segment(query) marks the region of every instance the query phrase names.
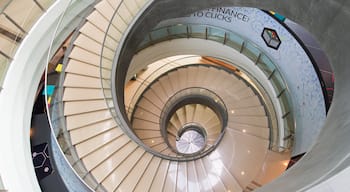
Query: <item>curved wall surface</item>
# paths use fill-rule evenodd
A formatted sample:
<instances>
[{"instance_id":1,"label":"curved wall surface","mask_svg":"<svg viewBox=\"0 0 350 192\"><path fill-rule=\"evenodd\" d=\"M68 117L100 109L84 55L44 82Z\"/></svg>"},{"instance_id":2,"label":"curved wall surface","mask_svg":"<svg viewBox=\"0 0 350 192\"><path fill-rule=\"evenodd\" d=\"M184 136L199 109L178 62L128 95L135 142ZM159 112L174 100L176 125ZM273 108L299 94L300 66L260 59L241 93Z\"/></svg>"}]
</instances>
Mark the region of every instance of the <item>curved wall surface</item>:
<instances>
[{"instance_id":1,"label":"curved wall surface","mask_svg":"<svg viewBox=\"0 0 350 192\"><path fill-rule=\"evenodd\" d=\"M275 191L275 189L283 189L283 191L304 191L320 183L320 188L327 187L333 187L329 183L334 183L349 175L337 174L342 170L350 166L349 155L350 120L350 104L348 100L350 93L348 83L349 79L350 67L347 63L350 59L347 48L350 43L350 36L346 35L350 27L350 2L338 0L329 1L323 0L315 0L305 1L301 0L277 2L272 0L261 1L247 0L242 1L236 0L229 0L215 1L203 0L199 5L197 1L174 0L170 1L159 1L153 2L132 30L126 41L134 40L134 45L130 44L130 47L118 57L127 60L131 60L132 52L141 40L134 35L145 34L151 29L162 19L182 16L208 7L223 6L240 6L261 8L267 10L274 10L299 23L315 35L328 55L334 70L336 81L334 98L324 126L317 141L310 152L297 164L281 177L270 184L260 189L259 191ZM36 183L30 156L28 139L32 104L36 85L39 81L42 70L42 57L33 53L45 53L49 48L49 44L41 43L39 47L38 41L48 38L43 29L41 33L30 32L19 49L6 77L3 89L0 96L1 108L1 120L4 131L1 135L1 154L10 154L7 159L1 161L1 172L3 181L6 188L11 191L38 191L39 187ZM46 25L45 30L54 26L54 21L64 9L64 1L60 1L62 7L46 14L33 29L39 32L46 19L52 18L51 25ZM94 3L85 1L81 4L88 5ZM340 186L338 190L345 190L345 186ZM328 179L335 175L336 180ZM18 185L18 180L21 180L21 185ZM328 183L322 183L326 179ZM66 26L71 25L67 22Z\"/></svg>"}]
</instances>

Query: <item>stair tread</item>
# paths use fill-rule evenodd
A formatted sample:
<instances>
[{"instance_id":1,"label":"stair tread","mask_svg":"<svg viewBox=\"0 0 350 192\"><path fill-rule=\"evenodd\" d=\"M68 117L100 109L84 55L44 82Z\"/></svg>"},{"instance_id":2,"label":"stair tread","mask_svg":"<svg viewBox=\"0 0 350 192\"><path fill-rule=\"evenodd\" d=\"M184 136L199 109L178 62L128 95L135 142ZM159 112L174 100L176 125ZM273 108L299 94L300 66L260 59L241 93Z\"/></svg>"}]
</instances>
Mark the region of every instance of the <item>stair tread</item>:
<instances>
[{"instance_id":1,"label":"stair tread","mask_svg":"<svg viewBox=\"0 0 350 192\"><path fill-rule=\"evenodd\" d=\"M119 150L127 144L131 140L125 135L121 135L121 136L104 146L102 147L98 150L90 154L82 159L87 170L90 171L98 165L110 157L114 153Z\"/></svg>"},{"instance_id":2,"label":"stair tread","mask_svg":"<svg viewBox=\"0 0 350 192\"><path fill-rule=\"evenodd\" d=\"M78 156L82 158L83 157L104 145L105 144L111 141L119 136L123 134L123 133L121 130L117 129L112 129L100 135L98 135L88 140L83 142L76 145L75 146Z\"/></svg>"},{"instance_id":3,"label":"stair tread","mask_svg":"<svg viewBox=\"0 0 350 192\"><path fill-rule=\"evenodd\" d=\"M94 124L85 126L80 128L69 131L72 144L74 145L81 142L91 138L106 131L116 127L117 126L114 119L111 118L111 119Z\"/></svg>"},{"instance_id":4,"label":"stair tread","mask_svg":"<svg viewBox=\"0 0 350 192\"><path fill-rule=\"evenodd\" d=\"M157 175L158 168L162 160L161 159L157 157L153 157L151 161L147 167L143 174L143 177L141 177L136 186L135 191L150 191L150 188L152 184L152 179L155 178L156 173Z\"/></svg>"},{"instance_id":5,"label":"stair tread","mask_svg":"<svg viewBox=\"0 0 350 192\"><path fill-rule=\"evenodd\" d=\"M134 167L145 152L142 148L138 147L137 149L130 154L127 158L127 159L120 163L120 164L107 178L106 177L102 183L105 188L109 191L114 191L121 183L124 179Z\"/></svg>"},{"instance_id":6,"label":"stair tread","mask_svg":"<svg viewBox=\"0 0 350 192\"><path fill-rule=\"evenodd\" d=\"M66 73L65 78L65 80L63 86L65 87L69 87L88 88L102 88L101 85L101 80L98 78L86 76L79 75L70 73Z\"/></svg>"},{"instance_id":7,"label":"stair tread","mask_svg":"<svg viewBox=\"0 0 350 192\"><path fill-rule=\"evenodd\" d=\"M83 113L97 111L105 109L109 108L108 107L103 99L99 99L99 100L78 101L68 101L64 102L64 114L65 116L79 114L79 113Z\"/></svg>"},{"instance_id":8,"label":"stair tread","mask_svg":"<svg viewBox=\"0 0 350 192\"><path fill-rule=\"evenodd\" d=\"M99 183L105 179L111 172L112 171L122 163L137 147L137 144L133 143L134 142L130 142L125 146L123 147L106 160L104 161L98 166L91 171L91 172Z\"/></svg>"}]
</instances>

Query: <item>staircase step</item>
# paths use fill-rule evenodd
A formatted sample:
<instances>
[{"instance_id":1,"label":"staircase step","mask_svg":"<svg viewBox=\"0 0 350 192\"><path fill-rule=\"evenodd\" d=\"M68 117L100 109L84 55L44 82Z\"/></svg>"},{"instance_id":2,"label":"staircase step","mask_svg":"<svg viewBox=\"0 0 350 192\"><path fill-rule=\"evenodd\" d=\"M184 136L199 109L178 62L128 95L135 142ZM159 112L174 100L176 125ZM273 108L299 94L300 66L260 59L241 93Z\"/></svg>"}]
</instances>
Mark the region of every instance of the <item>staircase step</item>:
<instances>
[{"instance_id":1,"label":"staircase step","mask_svg":"<svg viewBox=\"0 0 350 192\"><path fill-rule=\"evenodd\" d=\"M159 122L159 117L139 107L140 108L137 108L134 114L134 118L141 119L139 120L144 120L154 122L154 123Z\"/></svg>"},{"instance_id":2,"label":"staircase step","mask_svg":"<svg viewBox=\"0 0 350 192\"><path fill-rule=\"evenodd\" d=\"M130 154L134 152L138 145L133 142L129 142L129 143L113 154L111 157L104 161L91 171L91 172L99 183L100 183L113 172L115 168L116 168L124 161L125 161Z\"/></svg>"},{"instance_id":3,"label":"staircase step","mask_svg":"<svg viewBox=\"0 0 350 192\"><path fill-rule=\"evenodd\" d=\"M243 108L256 106L260 106L261 104L259 98L256 96L252 96L239 100L233 100L235 99L230 100L227 104L228 108L236 109L239 108ZM237 96L236 98L238 99Z\"/></svg>"},{"instance_id":4,"label":"staircase step","mask_svg":"<svg viewBox=\"0 0 350 192\"><path fill-rule=\"evenodd\" d=\"M68 101L64 102L64 114L65 116L72 115L89 112L98 111L108 108L105 101L101 99L99 100L81 101Z\"/></svg>"},{"instance_id":5,"label":"staircase step","mask_svg":"<svg viewBox=\"0 0 350 192\"><path fill-rule=\"evenodd\" d=\"M72 130L76 128L79 128L84 126L89 125L103 121L111 118L111 115L109 110L100 110L102 111L97 111L80 114L74 115L66 116L66 122L67 128L68 130Z\"/></svg>"},{"instance_id":6,"label":"staircase step","mask_svg":"<svg viewBox=\"0 0 350 192\"><path fill-rule=\"evenodd\" d=\"M113 171L102 183L105 188L109 191L115 191L117 187L122 183L125 178L134 168L142 157L145 152L142 148L139 147L134 151L118 166Z\"/></svg>"},{"instance_id":7,"label":"staircase step","mask_svg":"<svg viewBox=\"0 0 350 192\"><path fill-rule=\"evenodd\" d=\"M111 142L90 154L82 159L87 170L90 171L92 170L99 165L99 164L108 159L116 152L126 145L131 140L125 135L120 135L120 136L113 140Z\"/></svg>"},{"instance_id":8,"label":"staircase step","mask_svg":"<svg viewBox=\"0 0 350 192\"><path fill-rule=\"evenodd\" d=\"M200 181L198 179L196 168L195 161L188 161L187 164L187 191L205 191L200 189Z\"/></svg>"},{"instance_id":9,"label":"staircase step","mask_svg":"<svg viewBox=\"0 0 350 192\"><path fill-rule=\"evenodd\" d=\"M85 76L69 73L68 72L65 76L65 80L63 86L67 87L86 88L102 88L101 85L101 80L98 78L93 77Z\"/></svg>"},{"instance_id":10,"label":"staircase step","mask_svg":"<svg viewBox=\"0 0 350 192\"><path fill-rule=\"evenodd\" d=\"M213 184L211 182L211 174L209 177L209 175L203 164L203 160L201 159L199 159L195 161L196 171L196 175L197 173L198 180L197 180L200 186L200 191L213 191ZM214 184L215 186L215 183Z\"/></svg>"},{"instance_id":11,"label":"staircase step","mask_svg":"<svg viewBox=\"0 0 350 192\"><path fill-rule=\"evenodd\" d=\"M127 175L124 179L123 181L118 188L119 191L133 191L137 184L143 176L144 173L147 167L150 163L152 159L153 155L152 155L149 153L144 153L137 163L133 168Z\"/></svg>"},{"instance_id":12,"label":"staircase step","mask_svg":"<svg viewBox=\"0 0 350 192\"><path fill-rule=\"evenodd\" d=\"M158 172L161 161L166 161L161 159L157 157L153 157L147 167L143 174L143 175L137 183L136 187L135 187L134 191L151 191L150 188L153 183L152 180ZM157 184L160 185L160 183ZM155 183L154 185L156 185Z\"/></svg>"},{"instance_id":13,"label":"staircase step","mask_svg":"<svg viewBox=\"0 0 350 192\"><path fill-rule=\"evenodd\" d=\"M224 165L222 161L215 161L213 162L211 156L203 158L203 161L206 166L207 169L212 170L213 170L212 174L213 174L220 178L221 183L223 183L226 190L224 191L242 191L242 189L240 185L237 181L235 177L228 171L225 164Z\"/></svg>"},{"instance_id":14,"label":"staircase step","mask_svg":"<svg viewBox=\"0 0 350 192\"><path fill-rule=\"evenodd\" d=\"M177 116L179 121L181 125L185 125L183 124L187 123L186 120L186 114L185 107L182 107L178 109L174 115L175 115Z\"/></svg>"},{"instance_id":15,"label":"staircase step","mask_svg":"<svg viewBox=\"0 0 350 192\"><path fill-rule=\"evenodd\" d=\"M159 108L162 109L164 106L164 102L158 97L156 92L153 91L155 90L150 89L148 91L147 89L147 93L146 91L142 96L146 98L153 103Z\"/></svg>"},{"instance_id":16,"label":"staircase step","mask_svg":"<svg viewBox=\"0 0 350 192\"><path fill-rule=\"evenodd\" d=\"M170 163L167 172L165 181L164 186L162 191L173 192L177 191L176 190L177 182L178 162L176 161L170 161Z\"/></svg>"},{"instance_id":17,"label":"staircase step","mask_svg":"<svg viewBox=\"0 0 350 192\"><path fill-rule=\"evenodd\" d=\"M241 124L240 123L228 122L228 126L227 129L233 129L239 132L255 136L268 140L269 139L270 129L267 127L263 127L251 125Z\"/></svg>"},{"instance_id":18,"label":"staircase step","mask_svg":"<svg viewBox=\"0 0 350 192\"><path fill-rule=\"evenodd\" d=\"M107 120L99 122L98 123L86 126L76 129L74 129L69 132L70 134L71 141L73 145L77 144L81 142L89 139L93 137L111 129L116 129L117 127L115 126L117 126L114 119L113 120L112 118Z\"/></svg>"},{"instance_id":19,"label":"staircase step","mask_svg":"<svg viewBox=\"0 0 350 192\"><path fill-rule=\"evenodd\" d=\"M68 88L68 87L64 89L63 101L78 101L91 100L104 99L104 97L103 92L99 89L80 88ZM109 96L111 95L106 95Z\"/></svg>"},{"instance_id":20,"label":"staircase step","mask_svg":"<svg viewBox=\"0 0 350 192\"><path fill-rule=\"evenodd\" d=\"M85 35L98 42L102 42L101 43L104 41L105 35L104 31L102 30L92 23L88 21L80 28L79 32Z\"/></svg>"},{"instance_id":21,"label":"staircase step","mask_svg":"<svg viewBox=\"0 0 350 192\"><path fill-rule=\"evenodd\" d=\"M218 172L219 170L221 174L221 168L220 166L213 168L212 167L209 163L206 162L209 160L205 160L210 157L207 156L202 158L203 165L205 168L205 169L210 177L209 182L211 183L213 191L227 191L224 184L219 176ZM210 160L209 161L215 161L215 157L214 159Z\"/></svg>"},{"instance_id":22,"label":"staircase step","mask_svg":"<svg viewBox=\"0 0 350 192\"><path fill-rule=\"evenodd\" d=\"M140 107L145 110L152 113L157 116L160 116L161 114L161 109L156 106L156 104L151 101L147 99L144 98L140 100L140 101L137 105L137 107Z\"/></svg>"},{"instance_id":23,"label":"staircase step","mask_svg":"<svg viewBox=\"0 0 350 192\"><path fill-rule=\"evenodd\" d=\"M149 191L165 191L164 188L164 184L168 173L170 161L168 160L161 160L160 164L154 177Z\"/></svg>"},{"instance_id":24,"label":"staircase step","mask_svg":"<svg viewBox=\"0 0 350 192\"><path fill-rule=\"evenodd\" d=\"M229 122L243 124L256 126L263 127L268 127L268 120L266 116L232 116L231 118L230 116Z\"/></svg>"},{"instance_id":25,"label":"staircase step","mask_svg":"<svg viewBox=\"0 0 350 192\"><path fill-rule=\"evenodd\" d=\"M154 83L151 87L151 88L153 91L154 92L157 94L158 98L160 98L162 101L162 103L166 103L168 99L168 97L166 93L163 88L159 82Z\"/></svg>"},{"instance_id":26,"label":"staircase step","mask_svg":"<svg viewBox=\"0 0 350 192\"><path fill-rule=\"evenodd\" d=\"M140 119L134 118L132 125L133 123L133 129L136 130L143 130L158 131L160 130L159 123L148 121Z\"/></svg>"},{"instance_id":27,"label":"staircase step","mask_svg":"<svg viewBox=\"0 0 350 192\"><path fill-rule=\"evenodd\" d=\"M194 104L190 104L185 106L186 122L188 123L193 122L193 120L195 108L196 105Z\"/></svg>"},{"instance_id":28,"label":"staircase step","mask_svg":"<svg viewBox=\"0 0 350 192\"><path fill-rule=\"evenodd\" d=\"M81 158L94 151L98 149L104 145L110 142L118 137L124 133L121 130L117 129L112 129L100 135L98 135L88 140L83 142L76 145L75 146L77 153Z\"/></svg>"},{"instance_id":29,"label":"staircase step","mask_svg":"<svg viewBox=\"0 0 350 192\"><path fill-rule=\"evenodd\" d=\"M108 1L100 1L95 7L96 10L108 20L110 20L112 17L115 9L114 9Z\"/></svg>"},{"instance_id":30,"label":"staircase step","mask_svg":"<svg viewBox=\"0 0 350 192\"><path fill-rule=\"evenodd\" d=\"M101 13L97 11L93 11L87 18L87 20L93 24L101 30L101 31L106 32L109 24L109 22Z\"/></svg>"},{"instance_id":31,"label":"staircase step","mask_svg":"<svg viewBox=\"0 0 350 192\"><path fill-rule=\"evenodd\" d=\"M228 109L228 115L231 116L266 116L266 113L264 108L261 104L260 106L255 106L243 108L233 109L232 110Z\"/></svg>"},{"instance_id":32,"label":"staircase step","mask_svg":"<svg viewBox=\"0 0 350 192\"><path fill-rule=\"evenodd\" d=\"M169 76L164 76L162 77L161 77L158 81L162 87L168 99L169 98L174 94L174 92L172 86L168 77Z\"/></svg>"},{"instance_id":33,"label":"staircase step","mask_svg":"<svg viewBox=\"0 0 350 192\"><path fill-rule=\"evenodd\" d=\"M94 65L82 62L74 59L70 59L67 66L65 70L66 73L81 74L82 74L85 76L89 76L97 78L101 78L101 71L99 70L102 70L103 76L104 77L109 76L111 72L110 70L102 69L99 66Z\"/></svg>"},{"instance_id":34,"label":"staircase step","mask_svg":"<svg viewBox=\"0 0 350 192\"><path fill-rule=\"evenodd\" d=\"M180 90L179 79L179 77L177 71L175 71L173 72L168 74L168 78L171 84L171 88L172 87L174 92L176 92Z\"/></svg>"},{"instance_id":35,"label":"staircase step","mask_svg":"<svg viewBox=\"0 0 350 192\"><path fill-rule=\"evenodd\" d=\"M156 138L161 137L160 131L159 130L155 131L151 130L134 130L134 131L141 140L146 139Z\"/></svg>"}]
</instances>

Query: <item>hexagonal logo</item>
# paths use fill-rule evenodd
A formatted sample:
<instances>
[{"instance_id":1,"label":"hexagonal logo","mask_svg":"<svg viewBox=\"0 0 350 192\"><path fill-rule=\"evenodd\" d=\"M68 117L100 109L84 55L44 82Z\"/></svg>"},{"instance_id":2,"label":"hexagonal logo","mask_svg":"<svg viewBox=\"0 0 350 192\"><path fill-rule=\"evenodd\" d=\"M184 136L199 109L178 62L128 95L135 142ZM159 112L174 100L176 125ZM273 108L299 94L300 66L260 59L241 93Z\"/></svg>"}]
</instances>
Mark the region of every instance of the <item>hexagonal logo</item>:
<instances>
[{"instance_id":1,"label":"hexagonal logo","mask_svg":"<svg viewBox=\"0 0 350 192\"><path fill-rule=\"evenodd\" d=\"M32 156L33 160L33 163L35 168L39 168L43 166L46 160L46 156L41 152L37 153L39 152L33 152Z\"/></svg>"},{"instance_id":2,"label":"hexagonal logo","mask_svg":"<svg viewBox=\"0 0 350 192\"><path fill-rule=\"evenodd\" d=\"M266 28L265 27L261 35L264 41L268 47L272 48L277 50L279 47L281 43L281 41L277 33L274 29Z\"/></svg>"},{"instance_id":3,"label":"hexagonal logo","mask_svg":"<svg viewBox=\"0 0 350 192\"><path fill-rule=\"evenodd\" d=\"M53 172L53 171L50 160L49 152L49 148L48 143L41 143L43 144L36 145L32 147L32 157L35 170L38 180L40 180L49 175Z\"/></svg>"}]
</instances>

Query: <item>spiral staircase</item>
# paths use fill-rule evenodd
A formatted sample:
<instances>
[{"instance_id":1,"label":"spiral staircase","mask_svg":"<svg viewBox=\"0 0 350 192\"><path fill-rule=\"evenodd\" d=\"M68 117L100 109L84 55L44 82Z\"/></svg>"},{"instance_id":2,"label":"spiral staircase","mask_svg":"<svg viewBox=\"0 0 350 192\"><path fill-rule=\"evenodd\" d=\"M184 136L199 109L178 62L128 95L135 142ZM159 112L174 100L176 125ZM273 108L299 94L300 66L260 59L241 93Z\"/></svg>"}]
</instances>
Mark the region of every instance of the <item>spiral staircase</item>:
<instances>
[{"instance_id":1,"label":"spiral staircase","mask_svg":"<svg viewBox=\"0 0 350 192\"><path fill-rule=\"evenodd\" d=\"M271 132L272 126L269 108L262 97L261 91L236 71L214 62L206 60L200 56L192 56L190 62L187 55L176 59L168 58L168 68L155 76L152 76L157 69L166 65L155 62L138 74L134 80L127 81L125 88L125 108L131 128L126 128L115 117L114 107L113 96L112 77L115 52L124 34L128 32L128 27L147 2L142 0L115 2L111 0L103 0L98 3L79 29L66 55L67 61L62 77L64 78L62 98L66 125L65 140L72 145L69 150L76 155L71 161L73 167L83 180L95 191L251 191L271 181L262 179L267 175L266 167L279 167L276 176L283 172L287 165L279 166L275 159L289 161L289 151L271 150ZM260 53L255 62L259 64Z\"/></svg>"},{"instance_id":2,"label":"spiral staircase","mask_svg":"<svg viewBox=\"0 0 350 192\"><path fill-rule=\"evenodd\" d=\"M152 74L152 70L159 68L151 66L138 77L137 81L130 81L125 89L127 103L131 102L127 108L132 126L132 131L142 142L141 146L136 143L125 134L111 114L106 102L113 96L104 94L106 89L101 86L99 62L100 57L107 62L113 59L112 51L107 58L100 55L103 33L96 33L92 31L102 31L97 25L107 16L106 7L111 4L102 1L87 19L74 43L65 72L63 101L67 130L72 144L79 158L90 175L94 178L96 183L92 188L111 191L239 191L252 189L251 184L262 167L269 147L269 127L268 118L261 100L249 84L233 73L207 62L201 65L191 62L182 62L177 61L180 65L153 79L149 86L141 86L139 82L143 82L142 78L149 80L146 74ZM213 103L220 102L228 118L224 118L207 105L194 101L177 107L175 111L169 113L179 98L199 94L207 89L211 94L203 94ZM195 152L190 149L191 134L188 130L180 131L190 124L195 124L202 128L203 134L197 131L191 132L202 138L197 144L194 138ZM134 103L130 101L133 91L142 87L144 92L137 97ZM162 125L164 109L170 109L166 113L169 124ZM102 68L101 73L110 74L111 68ZM255 154L253 158L246 158L250 154ZM255 165L247 168L246 164ZM103 6L105 11L99 11ZM190 134L186 139L186 132Z\"/></svg>"},{"instance_id":3,"label":"spiral staircase","mask_svg":"<svg viewBox=\"0 0 350 192\"><path fill-rule=\"evenodd\" d=\"M118 5L124 7L123 11L117 12L118 22L109 24L109 20L114 17L115 3L106 0L98 3L82 25L77 36L73 39L64 73L63 96L64 113L66 124L66 137L72 146L71 152L76 154L77 159L73 159L73 168L86 170L79 175L96 191L250 191L262 185L257 179L268 162L267 157L275 152L269 151L270 137L269 117L262 99L253 86L229 69L196 56L176 58L176 62L170 58L170 66L155 76L153 72L166 65L162 62L149 65L136 79L127 82L125 90L125 105L132 128L125 131L113 116L111 88L100 82L108 81L113 68L99 63L112 63L114 55L113 51L127 27L144 1L125 1ZM276 159L288 159L288 153L283 153ZM105 35L107 29L114 32L114 36ZM135 141L130 135L136 136L140 141ZM135 89L139 94L135 95Z\"/></svg>"}]
</instances>

